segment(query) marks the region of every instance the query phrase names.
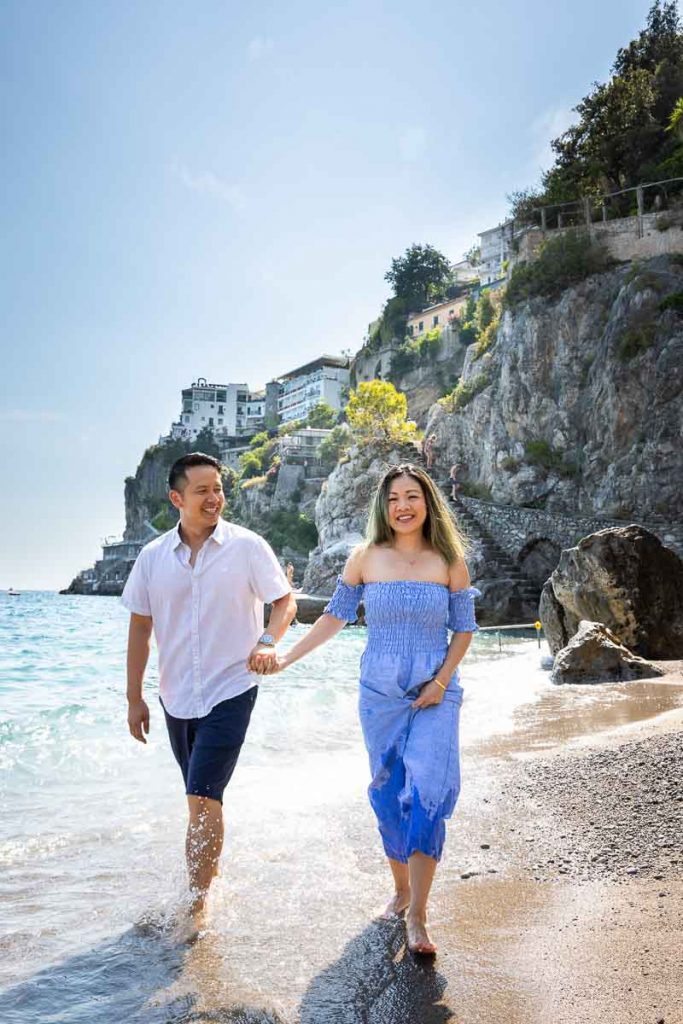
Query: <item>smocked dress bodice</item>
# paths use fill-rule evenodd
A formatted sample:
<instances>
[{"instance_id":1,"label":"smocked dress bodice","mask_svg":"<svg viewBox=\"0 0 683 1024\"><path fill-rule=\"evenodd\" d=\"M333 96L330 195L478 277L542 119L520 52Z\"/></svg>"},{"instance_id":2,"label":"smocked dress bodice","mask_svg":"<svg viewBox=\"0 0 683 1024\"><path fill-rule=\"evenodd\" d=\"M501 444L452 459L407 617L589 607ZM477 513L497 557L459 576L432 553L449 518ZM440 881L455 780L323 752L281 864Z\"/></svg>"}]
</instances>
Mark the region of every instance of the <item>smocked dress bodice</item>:
<instances>
[{"instance_id":1,"label":"smocked dress bodice","mask_svg":"<svg viewBox=\"0 0 683 1024\"><path fill-rule=\"evenodd\" d=\"M459 591L451 591L443 584L418 581L393 581L373 582L352 586L344 583L340 576L334 595L324 611L347 622L356 622L358 605L363 602L368 633L367 645L361 660L361 684L391 695L404 695L431 678L442 665L448 649L448 632L473 632L477 630L474 614L474 599L480 592L472 587ZM458 674L457 670L450 681L452 686L457 687Z\"/></svg>"}]
</instances>

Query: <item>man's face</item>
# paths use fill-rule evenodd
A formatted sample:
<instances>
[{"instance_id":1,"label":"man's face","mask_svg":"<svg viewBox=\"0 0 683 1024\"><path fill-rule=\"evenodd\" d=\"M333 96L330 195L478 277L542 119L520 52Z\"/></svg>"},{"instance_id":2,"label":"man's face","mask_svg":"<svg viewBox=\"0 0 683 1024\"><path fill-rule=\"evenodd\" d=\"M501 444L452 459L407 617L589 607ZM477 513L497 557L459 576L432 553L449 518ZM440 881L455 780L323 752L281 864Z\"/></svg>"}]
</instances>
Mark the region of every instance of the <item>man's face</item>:
<instances>
[{"instance_id":1,"label":"man's face","mask_svg":"<svg viewBox=\"0 0 683 1024\"><path fill-rule=\"evenodd\" d=\"M170 491L170 498L174 506L180 510L181 520L189 526L209 528L216 525L221 515L225 502L220 474L213 466L199 466L187 467L185 473L187 481L182 491Z\"/></svg>"}]
</instances>

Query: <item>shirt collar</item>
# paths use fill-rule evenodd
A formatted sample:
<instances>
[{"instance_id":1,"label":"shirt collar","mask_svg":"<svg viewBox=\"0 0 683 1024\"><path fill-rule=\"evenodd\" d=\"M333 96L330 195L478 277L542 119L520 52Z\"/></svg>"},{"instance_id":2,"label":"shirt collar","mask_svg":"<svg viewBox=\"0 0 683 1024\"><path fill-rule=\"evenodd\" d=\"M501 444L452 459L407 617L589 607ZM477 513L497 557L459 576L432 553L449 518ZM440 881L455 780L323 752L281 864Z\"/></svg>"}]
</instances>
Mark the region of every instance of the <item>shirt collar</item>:
<instances>
[{"instance_id":1,"label":"shirt collar","mask_svg":"<svg viewBox=\"0 0 683 1024\"><path fill-rule=\"evenodd\" d=\"M220 518L214 530L208 539L215 541L217 544L222 545L229 535L229 523L225 520ZM172 544L172 549L175 550L184 543L180 533L180 520L176 525L173 531Z\"/></svg>"}]
</instances>

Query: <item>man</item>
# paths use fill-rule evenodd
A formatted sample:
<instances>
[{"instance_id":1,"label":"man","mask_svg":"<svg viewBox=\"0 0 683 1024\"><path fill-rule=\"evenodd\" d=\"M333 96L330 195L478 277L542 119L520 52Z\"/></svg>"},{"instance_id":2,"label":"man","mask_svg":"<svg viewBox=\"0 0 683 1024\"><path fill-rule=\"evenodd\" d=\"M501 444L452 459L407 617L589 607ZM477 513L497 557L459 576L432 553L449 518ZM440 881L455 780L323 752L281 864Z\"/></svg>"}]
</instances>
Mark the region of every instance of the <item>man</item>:
<instances>
[{"instance_id":1,"label":"man","mask_svg":"<svg viewBox=\"0 0 683 1024\"><path fill-rule=\"evenodd\" d=\"M294 617L297 608L286 579L269 545L258 535L221 518L225 502L219 461L199 452L177 459L169 474L169 498L181 515L177 527L146 545L140 553L123 592L122 603L131 612L128 645L128 724L131 735L144 744L149 730L149 709L143 698L143 678L149 654L151 633L154 629L159 661L159 691L172 749L183 775L189 810L186 851L193 917L198 923L223 845L222 795L235 767L257 695L255 672L266 673L277 663L276 646ZM263 632L263 603L273 604L268 626Z\"/></svg>"}]
</instances>

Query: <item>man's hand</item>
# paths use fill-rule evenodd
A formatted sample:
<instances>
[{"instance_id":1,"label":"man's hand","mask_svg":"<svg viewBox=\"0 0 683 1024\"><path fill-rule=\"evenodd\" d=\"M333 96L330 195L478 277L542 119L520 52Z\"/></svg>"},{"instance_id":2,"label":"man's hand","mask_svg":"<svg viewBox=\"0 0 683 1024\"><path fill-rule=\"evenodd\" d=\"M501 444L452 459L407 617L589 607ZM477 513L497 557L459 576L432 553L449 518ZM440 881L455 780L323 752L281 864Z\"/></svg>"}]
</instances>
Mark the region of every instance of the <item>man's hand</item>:
<instances>
[{"instance_id":1,"label":"man's hand","mask_svg":"<svg viewBox=\"0 0 683 1024\"><path fill-rule=\"evenodd\" d=\"M149 709L145 701L141 699L129 704L128 713L128 725L130 733L136 740L146 744L145 736L149 734Z\"/></svg>"},{"instance_id":2,"label":"man's hand","mask_svg":"<svg viewBox=\"0 0 683 1024\"><path fill-rule=\"evenodd\" d=\"M433 680L424 685L420 691L418 696L411 706L418 709L440 704L443 700L445 691L438 683Z\"/></svg>"},{"instance_id":3,"label":"man's hand","mask_svg":"<svg viewBox=\"0 0 683 1024\"><path fill-rule=\"evenodd\" d=\"M269 646L257 644L251 652L247 660L247 666L250 671L255 672L261 675L270 674L277 670L278 657L275 648Z\"/></svg>"}]
</instances>

